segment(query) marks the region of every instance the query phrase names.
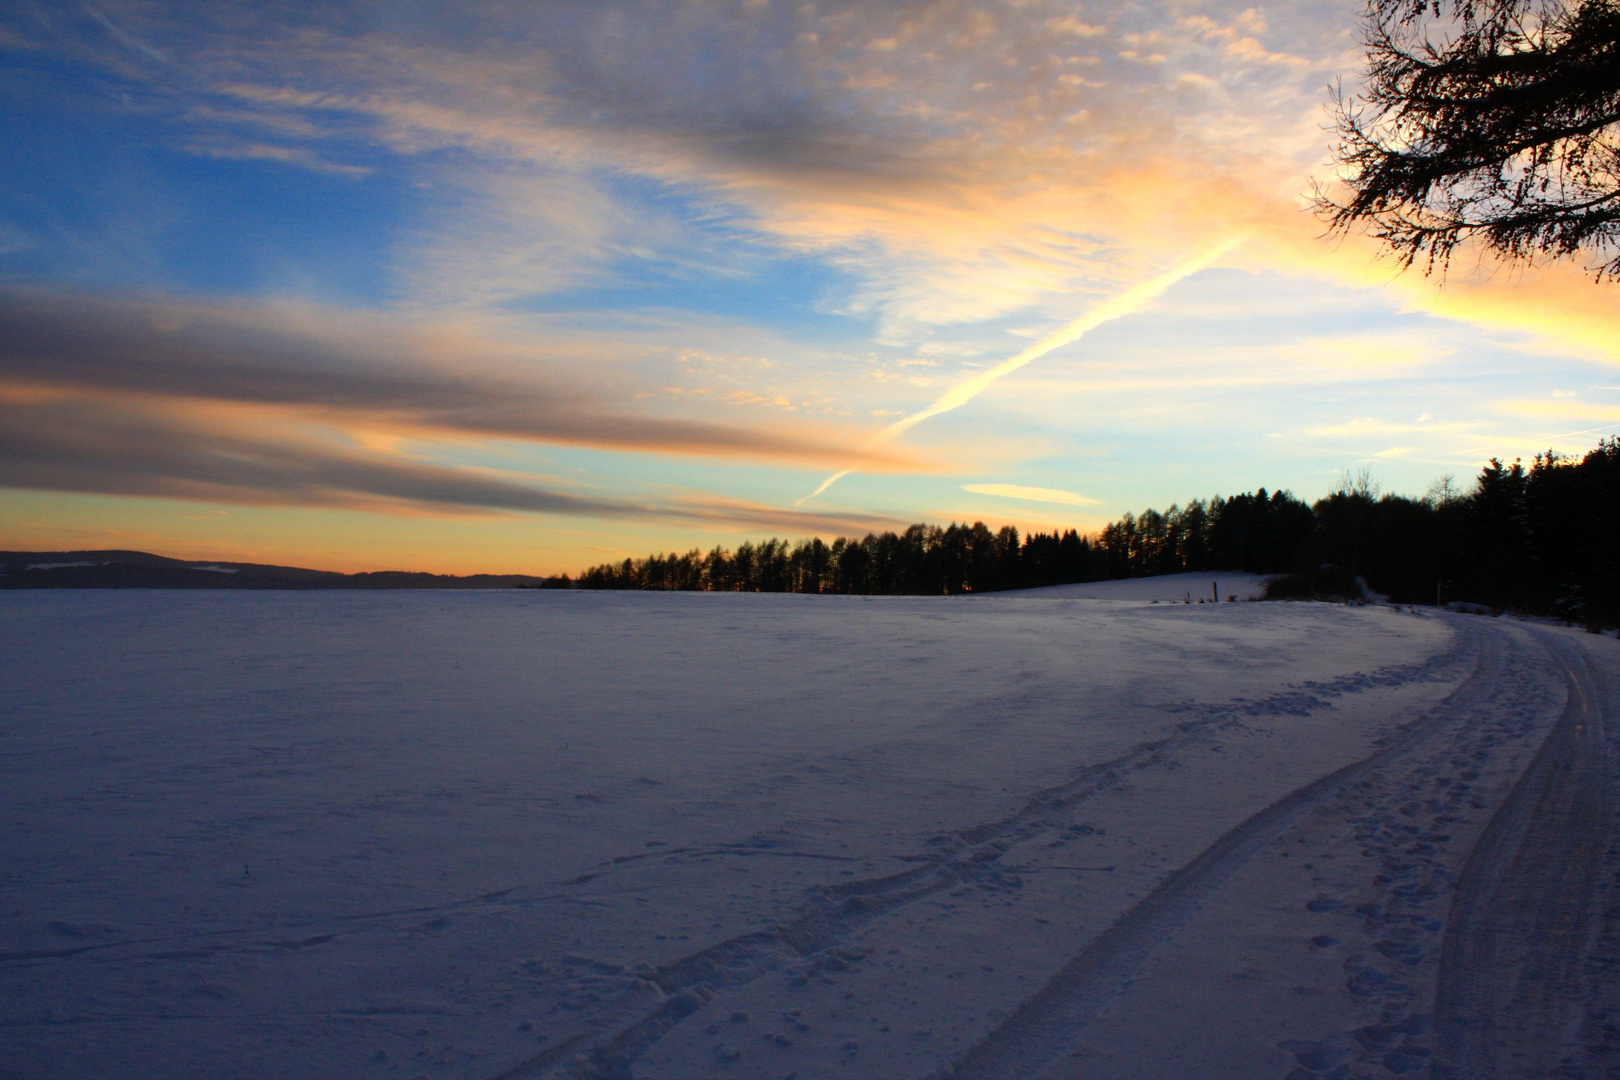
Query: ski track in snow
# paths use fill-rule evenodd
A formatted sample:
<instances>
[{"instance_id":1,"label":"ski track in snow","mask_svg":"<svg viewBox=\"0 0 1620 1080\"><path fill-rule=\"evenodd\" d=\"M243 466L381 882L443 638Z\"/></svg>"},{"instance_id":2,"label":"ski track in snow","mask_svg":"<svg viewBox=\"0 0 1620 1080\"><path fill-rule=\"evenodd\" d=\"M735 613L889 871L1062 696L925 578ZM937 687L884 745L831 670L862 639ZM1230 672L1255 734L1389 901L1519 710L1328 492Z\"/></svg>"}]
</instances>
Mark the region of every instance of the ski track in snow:
<instances>
[{"instance_id":1,"label":"ski track in snow","mask_svg":"<svg viewBox=\"0 0 1620 1080\"><path fill-rule=\"evenodd\" d=\"M1603 1046L1589 1046L1587 1002L1600 1008L1620 1003L1588 986L1588 970L1604 927L1606 902L1613 902L1603 878L1614 873L1617 814L1613 732L1584 656L1567 642L1546 636L1544 640L1562 673L1569 694L1563 714L1477 844L1460 877L1441 956L1435 1010L1439 1046L1433 1072L1436 1077L1592 1076L1609 1074L1620 1059L1605 1057Z\"/></svg>"},{"instance_id":2,"label":"ski track in snow","mask_svg":"<svg viewBox=\"0 0 1620 1080\"><path fill-rule=\"evenodd\" d=\"M1203 902L1263 846L1274 841L1305 812L1319 806L1351 784L1402 755L1444 725L1466 721L1501 675L1493 640L1486 639L1477 670L1457 691L1427 716L1408 726L1384 748L1278 799L1227 833L1190 863L1172 873L1149 897L1123 916L1064 967L1008 1021L970 1051L949 1073L970 1080L1010 1080L1041 1075L1075 1040L1075 1034L1122 988L1148 953L1177 930Z\"/></svg>"},{"instance_id":3,"label":"ski track in snow","mask_svg":"<svg viewBox=\"0 0 1620 1080\"><path fill-rule=\"evenodd\" d=\"M1241 1077L1268 1073L1297 1080L1421 1074L1472 1079L1615 1076L1620 1062L1612 1053L1613 963L1593 946L1602 934L1615 934L1614 757L1600 694L1570 637L1538 631L1469 628L1481 651L1477 672L1434 711L1377 753L1294 792L1251 817L1180 870L1067 964L1011 1018L940 1074L966 1078ZM1271 1052L1223 1062L1208 1038L1230 1014L1256 1010L1257 1003L1216 1002L1177 1025L1194 1034L1185 1046L1150 1052L1139 1018L1163 1007L1167 971L1141 972L1148 958L1201 916L1197 909L1269 845L1284 851L1335 832L1368 863L1355 896L1315 894L1304 905L1327 932L1298 943L1342 967L1345 999L1364 1022L1311 1037L1280 1038ZM1559 720L1526 676L1550 658L1569 694ZM1481 771L1493 765L1513 772L1531 759L1502 801L1481 798ZM1452 843L1471 831L1479 836L1470 848ZM1281 875L1273 869L1258 876L1274 885Z\"/></svg>"},{"instance_id":4,"label":"ski track in snow","mask_svg":"<svg viewBox=\"0 0 1620 1080\"><path fill-rule=\"evenodd\" d=\"M1070 823L1067 815L1099 790L1116 786L1131 773L1162 764L1173 750L1206 735L1209 728L1236 725L1238 717L1295 714L1366 687L1406 683L1454 662L1457 654L1451 651L1421 663L1368 674L1358 673L1325 683L1313 682L1268 699L1194 709L1204 717L1180 722L1174 735L1139 746L1120 758L1085 767L1067 784L1037 792L1015 814L934 838L938 851L916 857L921 865L895 875L819 888L804 914L769 930L726 941L647 975L669 997L658 1008L593 1046L585 1061L574 1060L583 1036L497 1075L496 1080L546 1075L549 1067L565 1059L571 1076L612 1078L629 1077L631 1064L668 1030L710 1000L714 991L743 985L796 959L824 954L823 961L859 961L866 951L843 946L855 931L892 910L947 890L986 881L999 885L1008 872L1002 858L1014 845L1056 833ZM1141 908L1121 921L1138 920Z\"/></svg>"},{"instance_id":5,"label":"ski track in snow","mask_svg":"<svg viewBox=\"0 0 1620 1080\"><path fill-rule=\"evenodd\" d=\"M178 1075L163 1057L165 1043L245 1077L281 1074L528 1080L871 1078L1337 1077L1620 1076L1620 845L1613 721L1620 662L1615 641L1507 621L1301 605L1178 607L994 602L828 606L838 624L871 617L889 634L940 635L938 656L992 670L940 739L959 738L988 707L1038 717L1065 706L996 654L964 658L954 622L1038 618L1043 634L1136 625L1143 641L1226 696L1176 694L1185 681L1147 678L1067 708L1139 713L1144 740L1092 739L1101 760L1037 761L1055 780L1022 797L971 795L994 815L919 832L917 810L869 811L857 827L894 837L884 858L852 841L816 842L808 824L726 832L738 795L693 780L715 809L691 837L605 857L573 874L394 905L352 903L295 917L253 910L226 926L212 910L144 922L167 932L124 934L115 900L105 921L39 920L50 883L0 890L0 985L15 1006L0 1024L0 1076ZM861 634L813 622L798 600L793 608L690 607L674 613L758 638L762 626L802 649L823 634L835 656ZM684 907L652 925L695 926L723 899L733 931L681 953L663 933L652 957L627 963L637 927L662 894ZM1278 662L1337 626L1333 647L1351 660L1356 638L1387 624L1393 637L1366 645L1418 657L1365 670L1345 660L1300 662L1310 678L1279 679ZM832 742L804 768L844 785L886 750L928 738L917 727L849 752ZM435 982L372 986L359 956L378 949L433 969ZM648 777L614 788L605 776L557 807L581 815L665 783ZM72 714L32 683L6 700L13 718ZM72 807L131 796L88 765ZM311 968L270 995L241 990L231 972L298 971ZM1175 635L1208 633L1209 619L1241 620L1219 650L1190 651ZM1265 672L1263 693L1231 693L1233 656ZM4 830L38 824L40 797L7 803ZM1292 620L1302 629L1264 654L1246 643ZM7 744L19 764L49 749L27 733ZM913 661L903 635L870 670ZM758 871L755 900L718 874ZM569 952L549 926L567 924L586 946ZM35 611L0 625L17 642ZM585 606L576 637L600 631ZM236 1042L214 1049L208 1032L229 1030ZM636 610L617 599L606 614L621 620ZM740 662L748 645L716 637ZM1102 675L1082 665L1077 689ZM208 833L202 808L187 826Z\"/></svg>"}]
</instances>

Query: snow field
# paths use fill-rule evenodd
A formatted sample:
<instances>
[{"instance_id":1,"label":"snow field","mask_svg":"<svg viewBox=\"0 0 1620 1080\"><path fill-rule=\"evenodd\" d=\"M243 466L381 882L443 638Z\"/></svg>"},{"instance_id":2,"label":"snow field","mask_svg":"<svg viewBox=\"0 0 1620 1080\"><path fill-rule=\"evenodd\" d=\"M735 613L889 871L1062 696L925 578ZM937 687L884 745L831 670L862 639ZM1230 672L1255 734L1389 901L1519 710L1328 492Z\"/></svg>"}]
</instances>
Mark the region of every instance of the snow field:
<instances>
[{"instance_id":1,"label":"snow field","mask_svg":"<svg viewBox=\"0 0 1620 1080\"><path fill-rule=\"evenodd\" d=\"M1214 572L1210 573L1189 573L1041 587L1016 591L1016 595L1021 597L1186 603L1213 602L1217 596L1220 602L1261 600L1270 576L1237 572Z\"/></svg>"},{"instance_id":2,"label":"snow field","mask_svg":"<svg viewBox=\"0 0 1620 1080\"><path fill-rule=\"evenodd\" d=\"M1483 620L1306 604L1165 605L1053 599L545 593L240 594L65 592L0 597L0 837L9 865L0 911L0 984L15 1007L0 1039L0 1075L315 1077L891 1077L941 1075L1187 1075L1187 1060L1228 1062L1226 1076L1280 1075L1313 1063L1379 1061L1351 1035L1395 1010L1430 1015L1421 994L1354 994L1417 949L1433 983L1440 893L1425 898L1422 925L1343 915L1411 883L1412 859L1379 869L1416 790L1446 771L1445 797L1462 806L1434 864L1455 878L1461 858L1564 708L1559 670L1529 632ZM1354 780L1300 801L1293 793L1380 753ZM1375 1050L1434 1051L1421 1032Z\"/></svg>"}]
</instances>

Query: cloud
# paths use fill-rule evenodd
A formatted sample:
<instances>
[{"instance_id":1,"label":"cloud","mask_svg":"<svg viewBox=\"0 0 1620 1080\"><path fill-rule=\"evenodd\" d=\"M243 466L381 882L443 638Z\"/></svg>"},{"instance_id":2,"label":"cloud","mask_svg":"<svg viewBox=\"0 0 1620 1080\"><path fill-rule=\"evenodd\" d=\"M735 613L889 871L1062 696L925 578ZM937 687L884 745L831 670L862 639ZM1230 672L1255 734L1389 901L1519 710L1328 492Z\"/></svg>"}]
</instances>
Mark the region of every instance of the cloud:
<instances>
[{"instance_id":1,"label":"cloud","mask_svg":"<svg viewBox=\"0 0 1620 1080\"><path fill-rule=\"evenodd\" d=\"M117 42L149 59L165 64L172 63L170 58L144 42L126 32L113 22L93 5L84 4L83 11L103 27Z\"/></svg>"},{"instance_id":2,"label":"cloud","mask_svg":"<svg viewBox=\"0 0 1620 1080\"><path fill-rule=\"evenodd\" d=\"M1049 18L1046 22L1047 28L1061 34L1065 34L1081 38L1089 38L1102 36L1106 34L1108 29L1104 26L1088 24L1071 15Z\"/></svg>"},{"instance_id":3,"label":"cloud","mask_svg":"<svg viewBox=\"0 0 1620 1080\"><path fill-rule=\"evenodd\" d=\"M547 358L453 324L412 325L408 320L290 305L262 306L0 291L0 383L205 401L279 406L344 425L388 430L493 437L620 450L773 460L794 463L857 463L879 469L918 464L902 455L851 447L849 439L806 423L761 429L625 411L626 388L580 374L579 367L601 372L601 357Z\"/></svg>"},{"instance_id":4,"label":"cloud","mask_svg":"<svg viewBox=\"0 0 1620 1080\"><path fill-rule=\"evenodd\" d=\"M966 405L995 382L1015 372L1054 350L1073 343L1101 325L1133 313L1165 292L1178 282L1206 267L1236 244L1229 241L1178 265L1151 280L1137 284L1050 332L1013 356L956 384L926 407L886 426L872 439L871 445L889 442L924 421ZM822 494L835 483L854 470L844 469L824 479L816 489L794 504L799 505Z\"/></svg>"},{"instance_id":5,"label":"cloud","mask_svg":"<svg viewBox=\"0 0 1620 1080\"><path fill-rule=\"evenodd\" d=\"M822 466L853 462L872 470L927 467L919 458L861 448L848 434L818 422L780 418L768 429L637 410L636 373L585 338L538 347L502 338L496 324L430 322L296 305L227 304L13 290L0 295L0 487L200 500L227 503L347 508L394 514L539 513L817 533L863 531L897 524L883 514L813 514L703 493L649 499L558 488L512 472L467 468L432 459L462 457L461 449L537 442L606 450Z\"/></svg>"},{"instance_id":6,"label":"cloud","mask_svg":"<svg viewBox=\"0 0 1620 1080\"><path fill-rule=\"evenodd\" d=\"M891 423L880 432L878 438L888 441L926 420L965 405L996 381L1061 347L1071 344L1101 325L1133 313L1165 292L1178 282L1209 265L1234 246L1235 242L1229 241L1191 259L1185 260L1165 273L1130 288L1049 333L1008 359L959 383L924 409Z\"/></svg>"},{"instance_id":7,"label":"cloud","mask_svg":"<svg viewBox=\"0 0 1620 1080\"><path fill-rule=\"evenodd\" d=\"M57 389L19 392L0 387L0 487L191 500L229 504L342 508L392 514L441 515L535 513L824 533L894 527L894 520L880 515L802 513L750 502L707 496L642 500L561 490L491 470L439 465L353 443L340 433L311 425L289 425L279 411L259 406L200 408L194 403Z\"/></svg>"},{"instance_id":8,"label":"cloud","mask_svg":"<svg viewBox=\"0 0 1620 1080\"><path fill-rule=\"evenodd\" d=\"M549 481L433 502L432 483L516 482L465 470L416 475L421 440L504 440L847 471L926 469L959 452L961 473L980 474L999 434L984 429L926 459L868 440L872 416L928 416L1041 334L1235 235L1250 238L1222 264L1258 269L1251 321L1268 330L1290 319L1266 284L1285 277L1321 295L1391 293L1407 308L1485 327L1514 356L1571 349L1613 364L1620 356L1620 312L1575 266L1434 282L1394 271L1361 236L1326 244L1300 196L1325 159L1324 85L1361 65L1353 10L1322 0L1263 9L1224 0L1189 8L1062 0L668 4L649 0L490 0L444 20L420 8L112 1L90 15L13 22L3 37L94 73L50 85L150 122L140 136L186 152L286 164L275 184L319 184L311 168L371 169L326 187L380 208L363 233L383 250L357 254L375 311L343 312L308 305L10 294L0 298L0 371L18 416L22 391L70 392L108 415L159 408L180 444L225 448L221 418L252 418L253 446L209 454L264 462L277 479L227 478L220 487L440 508L529 499ZM1052 421L1020 432L1034 442L1084 426L1095 443L1111 425L1169 437L1224 411L1235 448L1251 405L1210 407L1214 387L1392 380L1401 372L1440 375L1445 348L1384 349L1348 320L1327 320L1329 340L1248 349L1225 337L1163 336L1153 365L1087 348L1083 363L1032 368L996 405ZM1390 447L1440 438L1331 429L1381 404L1328 403L1281 391L1267 397L1315 438ZM55 245L64 264L108 257L93 244L69 246L28 217L28 259ZM333 231L285 229L286 263L331 258ZM132 292L165 287L158 256L77 280L122 280ZM150 228L158 252L161 215L139 209L106 230L106 249L127 256L131 233ZM1486 440L1498 429L1460 421L1447 445ZM202 465L174 462L175 483L205 483ZM674 355L690 348L736 364L680 364ZM897 355L939 358L936 369L901 368ZM338 482L362 464L406 469ZM1368 322L1396 321L1382 301ZM645 288L684 275L689 288ZM1137 320L1145 341L1164 321Z\"/></svg>"},{"instance_id":9,"label":"cloud","mask_svg":"<svg viewBox=\"0 0 1620 1080\"><path fill-rule=\"evenodd\" d=\"M1101 501L1066 490L1008 484L973 484L963 486L962 490L973 493L1026 501L1076 506L1102 505Z\"/></svg>"},{"instance_id":10,"label":"cloud","mask_svg":"<svg viewBox=\"0 0 1620 1080\"><path fill-rule=\"evenodd\" d=\"M1559 421L1593 421L1610 424L1620 425L1620 405L1593 401L1576 401L1563 397L1553 401L1521 400L1499 402L1496 407L1499 412L1521 417Z\"/></svg>"},{"instance_id":11,"label":"cloud","mask_svg":"<svg viewBox=\"0 0 1620 1080\"><path fill-rule=\"evenodd\" d=\"M128 80L148 80L158 101L181 101L202 145L274 146L281 160L328 161L323 142L368 143L446 194L402 258L401 282L420 303L493 304L603 278L617 261L674 255L716 222L783 251L821 258L859 281L839 307L878 318L886 341L919 340L935 330L1036 308L1049 318L1160 270L1174 257L1237 233L1258 235L1246 251L1256 262L1378 286L1391 276L1364 242L1328 246L1299 198L1325 158L1324 85L1361 67L1353 12L1321 0L1265 11L1244 2L1217 3L1180 18L1173 8L1035 0L1006 6L939 0L885 6L838 0L812 5L661 4L648 0L560 0L539 7L496 0L451 23L405 12L378 22L341 5L297 9L225 2L194 6L107 6L97 23L175 64L129 69L124 48L103 57ZM1417 309L1571 342L1612 359L1620 355L1620 323L1601 291L1557 270L1507 282L1457 283L1438 293L1413 274L1395 283ZM685 221L661 221L647 183L694 201ZM283 133L273 144L243 134L254 125ZM1152 66L1121 57L1162 57ZM289 136L312 131L302 149Z\"/></svg>"},{"instance_id":12,"label":"cloud","mask_svg":"<svg viewBox=\"0 0 1620 1080\"><path fill-rule=\"evenodd\" d=\"M537 262L537 289L599 263L602 250L633 234L646 205L615 190L625 177L671 185L780 247L829 259L862 280L850 308L878 313L899 334L912 324L952 324L993 316L1075 288L1107 289L1152 267L1132 258L1106 213L1115 185L1147 158L1178 160L1218 137L1242 139L1248 161L1199 156L1204 167L1249 175L1273 147L1292 162L1300 153L1278 133L1313 128L1318 117L1299 91L1321 87L1333 65L1280 73L1262 57L1299 51L1320 56L1329 33L1305 11L1262 25L1239 9L1178 27L1153 10L1039 2L992 6L954 0L888 5L835 2L739 12L733 3L563 2L537 7L496 2L453 24L402 14L357 35L343 5L301 11L222 2L204 11L159 5L130 9L119 21L181 62L190 79L120 70L130 79L164 80L163 95L187 99L203 132L238 138L254 112L268 129L313 128L321 139L370 141L444 180L463 168L464 212L441 215L435 243L443 258L470 234L462 266L474 267L498 232L479 223L512 220L510 262L535 242L521 221L548 221L551 188L561 193L558 239L593 221L582 241ZM1163 72L1117 59L1113 36L1169 56ZM1258 58L1228 55L1230 43L1255 40ZM1199 75L1205 91L1177 89L1186 75Z\"/></svg>"},{"instance_id":13,"label":"cloud","mask_svg":"<svg viewBox=\"0 0 1620 1080\"><path fill-rule=\"evenodd\" d=\"M219 143L194 143L188 149L196 155L224 160L271 161L305 168L313 171L355 179L363 178L374 171L369 168L324 161L312 150L306 147L294 147L262 142L231 141Z\"/></svg>"}]
</instances>

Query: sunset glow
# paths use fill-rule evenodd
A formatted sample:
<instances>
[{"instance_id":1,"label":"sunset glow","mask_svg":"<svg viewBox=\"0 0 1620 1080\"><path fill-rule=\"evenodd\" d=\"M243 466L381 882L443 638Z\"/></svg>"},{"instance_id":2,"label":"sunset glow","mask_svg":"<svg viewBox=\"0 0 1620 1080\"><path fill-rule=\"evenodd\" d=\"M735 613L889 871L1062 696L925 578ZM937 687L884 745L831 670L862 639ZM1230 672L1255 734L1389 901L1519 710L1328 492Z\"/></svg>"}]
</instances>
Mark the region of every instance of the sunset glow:
<instances>
[{"instance_id":1,"label":"sunset glow","mask_svg":"<svg viewBox=\"0 0 1620 1080\"><path fill-rule=\"evenodd\" d=\"M1268 485L1312 500L1364 465L1389 489L1419 494L1444 473L1466 481L1488 457L1583 451L1620 427L1620 313L1578 261L1516 271L1460 258L1445 282L1396 270L1362 237L1326 239L1305 201L1312 180L1328 180L1327 86L1360 70L1356 4L1112 6L1069 3L549 3L430 8L109 2L80 8L23 0L0 13L5 153L0 183L0 548L116 548L349 569L569 572L605 559L769 536L856 535L926 520L1094 529L1128 511Z\"/></svg>"}]
</instances>

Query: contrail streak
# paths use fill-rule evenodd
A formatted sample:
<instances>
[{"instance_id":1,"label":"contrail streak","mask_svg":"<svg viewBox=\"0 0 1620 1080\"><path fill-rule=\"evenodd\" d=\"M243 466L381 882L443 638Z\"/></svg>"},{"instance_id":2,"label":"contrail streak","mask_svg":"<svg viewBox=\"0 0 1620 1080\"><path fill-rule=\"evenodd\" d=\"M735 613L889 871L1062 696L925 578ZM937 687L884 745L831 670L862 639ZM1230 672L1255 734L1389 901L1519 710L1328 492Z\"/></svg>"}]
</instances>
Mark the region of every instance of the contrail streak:
<instances>
[{"instance_id":1,"label":"contrail streak","mask_svg":"<svg viewBox=\"0 0 1620 1080\"><path fill-rule=\"evenodd\" d=\"M795 505L801 505L805 502L820 495L836 482L850 474L853 470L846 469L829 476L810 494L796 501Z\"/></svg>"},{"instance_id":2,"label":"contrail streak","mask_svg":"<svg viewBox=\"0 0 1620 1080\"><path fill-rule=\"evenodd\" d=\"M1012 357L956 385L928 406L885 427L872 438L867 445L890 441L921 422L965 405L996 381L1059 348L1077 340L1096 327L1132 313L1185 278L1205 268L1238 244L1241 240L1231 240L1176 266L1166 273L1130 288L1040 339ZM844 470L826 478L815 491L795 502L799 505L822 494L835 483L855 470Z\"/></svg>"}]
</instances>

